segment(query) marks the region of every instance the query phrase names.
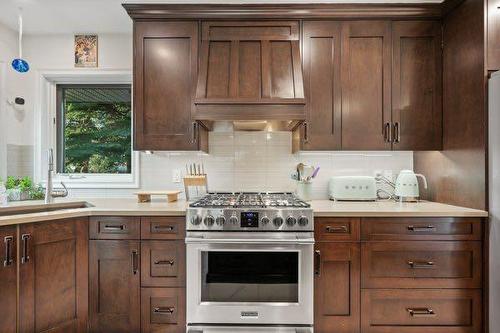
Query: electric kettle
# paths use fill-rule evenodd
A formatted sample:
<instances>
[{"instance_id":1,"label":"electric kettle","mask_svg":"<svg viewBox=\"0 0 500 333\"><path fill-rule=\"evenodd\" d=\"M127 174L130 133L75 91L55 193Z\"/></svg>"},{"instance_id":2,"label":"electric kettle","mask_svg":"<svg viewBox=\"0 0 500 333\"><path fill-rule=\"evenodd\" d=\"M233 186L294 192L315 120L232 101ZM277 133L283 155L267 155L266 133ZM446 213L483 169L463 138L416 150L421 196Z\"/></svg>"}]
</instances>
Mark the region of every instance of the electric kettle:
<instances>
[{"instance_id":1,"label":"electric kettle","mask_svg":"<svg viewBox=\"0 0 500 333\"><path fill-rule=\"evenodd\" d=\"M399 174L396 181L395 188L395 194L399 199L400 201L407 202L417 202L420 195L419 190L418 177L422 178L424 185L425 189L427 189L427 181L425 176L421 174L416 174L411 170L402 170Z\"/></svg>"}]
</instances>

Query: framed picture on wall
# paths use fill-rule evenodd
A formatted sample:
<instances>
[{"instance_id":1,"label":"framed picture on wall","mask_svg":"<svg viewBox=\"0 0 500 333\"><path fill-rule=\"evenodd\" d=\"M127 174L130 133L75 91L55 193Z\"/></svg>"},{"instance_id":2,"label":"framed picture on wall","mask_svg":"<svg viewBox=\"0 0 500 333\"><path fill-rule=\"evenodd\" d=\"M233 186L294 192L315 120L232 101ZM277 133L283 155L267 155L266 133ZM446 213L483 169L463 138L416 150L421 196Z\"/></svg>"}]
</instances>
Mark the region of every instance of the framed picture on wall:
<instances>
[{"instance_id":1,"label":"framed picture on wall","mask_svg":"<svg viewBox=\"0 0 500 333\"><path fill-rule=\"evenodd\" d=\"M75 35L75 43L74 47L75 61L75 67L98 67L98 35L79 34L81 35Z\"/></svg>"}]
</instances>

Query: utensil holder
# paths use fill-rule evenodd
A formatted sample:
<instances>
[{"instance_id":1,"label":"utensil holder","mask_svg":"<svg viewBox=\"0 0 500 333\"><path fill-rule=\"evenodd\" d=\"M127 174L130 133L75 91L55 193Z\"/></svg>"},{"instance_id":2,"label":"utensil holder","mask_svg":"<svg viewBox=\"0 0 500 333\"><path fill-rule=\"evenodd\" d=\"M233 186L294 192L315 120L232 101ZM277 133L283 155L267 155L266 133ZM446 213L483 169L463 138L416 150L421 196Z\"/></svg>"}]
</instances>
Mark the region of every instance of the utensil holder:
<instances>
[{"instance_id":1,"label":"utensil holder","mask_svg":"<svg viewBox=\"0 0 500 333\"><path fill-rule=\"evenodd\" d=\"M312 199L312 182L303 181L299 181L298 183L297 181L297 186L296 195L301 199L305 201L311 201Z\"/></svg>"},{"instance_id":2,"label":"utensil holder","mask_svg":"<svg viewBox=\"0 0 500 333\"><path fill-rule=\"evenodd\" d=\"M187 175L183 178L184 186L185 190L186 200L189 201L193 199L197 199L192 197L190 192L190 188L194 188L199 189L200 187L203 189L203 193L201 193L201 194L208 193L208 185L207 176L208 175L205 174L201 175ZM200 192L199 194L198 192L198 196L200 196Z\"/></svg>"}]
</instances>

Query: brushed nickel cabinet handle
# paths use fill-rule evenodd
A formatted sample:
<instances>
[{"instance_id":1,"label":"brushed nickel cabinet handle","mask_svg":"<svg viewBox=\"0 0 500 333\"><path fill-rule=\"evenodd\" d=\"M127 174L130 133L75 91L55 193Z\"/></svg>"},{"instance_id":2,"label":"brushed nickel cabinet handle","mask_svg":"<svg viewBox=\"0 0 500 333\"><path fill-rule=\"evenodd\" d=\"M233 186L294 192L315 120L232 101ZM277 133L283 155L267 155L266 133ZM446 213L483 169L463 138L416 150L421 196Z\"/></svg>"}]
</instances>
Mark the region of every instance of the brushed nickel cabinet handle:
<instances>
[{"instance_id":1,"label":"brushed nickel cabinet handle","mask_svg":"<svg viewBox=\"0 0 500 333\"><path fill-rule=\"evenodd\" d=\"M21 237L22 243L23 241L22 252L21 263L23 264L27 263L30 259L28 251L28 243L31 237L31 235L29 234L23 234Z\"/></svg>"},{"instance_id":2,"label":"brushed nickel cabinet handle","mask_svg":"<svg viewBox=\"0 0 500 333\"><path fill-rule=\"evenodd\" d=\"M308 123L306 122L303 123L304 129L304 143L309 143L308 127Z\"/></svg>"},{"instance_id":3,"label":"brushed nickel cabinet handle","mask_svg":"<svg viewBox=\"0 0 500 333\"><path fill-rule=\"evenodd\" d=\"M435 317L436 315L432 308L407 308L407 312L408 312L410 316L415 317Z\"/></svg>"},{"instance_id":4,"label":"brushed nickel cabinet handle","mask_svg":"<svg viewBox=\"0 0 500 333\"><path fill-rule=\"evenodd\" d=\"M105 225L104 228L105 230L114 231L124 231L126 227L124 226L126 225Z\"/></svg>"},{"instance_id":5,"label":"brushed nickel cabinet handle","mask_svg":"<svg viewBox=\"0 0 500 333\"><path fill-rule=\"evenodd\" d=\"M432 225L422 226L416 226L410 225L406 228L410 231L413 232L434 232L437 230L436 226Z\"/></svg>"},{"instance_id":6,"label":"brushed nickel cabinet handle","mask_svg":"<svg viewBox=\"0 0 500 333\"><path fill-rule=\"evenodd\" d=\"M138 273L138 251L136 250L132 250L132 270L134 275Z\"/></svg>"},{"instance_id":7,"label":"brushed nickel cabinet handle","mask_svg":"<svg viewBox=\"0 0 500 333\"><path fill-rule=\"evenodd\" d=\"M348 233L348 227L345 225L341 225L343 226L326 226L326 228L325 228L327 233Z\"/></svg>"},{"instance_id":8,"label":"brushed nickel cabinet handle","mask_svg":"<svg viewBox=\"0 0 500 333\"><path fill-rule=\"evenodd\" d=\"M399 143L401 141L400 128L400 124L399 122L395 122L394 127L393 142L395 143Z\"/></svg>"},{"instance_id":9,"label":"brushed nickel cabinet handle","mask_svg":"<svg viewBox=\"0 0 500 333\"><path fill-rule=\"evenodd\" d=\"M152 309L155 314L169 315L173 314L175 310L175 308L169 307L156 307Z\"/></svg>"},{"instance_id":10,"label":"brushed nickel cabinet handle","mask_svg":"<svg viewBox=\"0 0 500 333\"><path fill-rule=\"evenodd\" d=\"M320 276L321 274L321 251L319 250L315 250L314 255L315 255L314 260L314 267L315 275Z\"/></svg>"},{"instance_id":11,"label":"brushed nickel cabinet handle","mask_svg":"<svg viewBox=\"0 0 500 333\"><path fill-rule=\"evenodd\" d=\"M409 261L407 262L408 266L409 266L414 269L424 269L433 268L435 267L435 263L432 261Z\"/></svg>"},{"instance_id":12,"label":"brushed nickel cabinet handle","mask_svg":"<svg viewBox=\"0 0 500 333\"><path fill-rule=\"evenodd\" d=\"M197 142L197 129L198 127L197 122L193 122L192 125L193 126L192 129L192 138L191 143L193 144Z\"/></svg>"},{"instance_id":13,"label":"brushed nickel cabinet handle","mask_svg":"<svg viewBox=\"0 0 500 333\"><path fill-rule=\"evenodd\" d=\"M384 138L386 142L392 142L392 138L391 125L389 122L386 122L384 126Z\"/></svg>"},{"instance_id":14,"label":"brushed nickel cabinet handle","mask_svg":"<svg viewBox=\"0 0 500 333\"><path fill-rule=\"evenodd\" d=\"M156 230L160 230L173 231L174 229L174 227L172 226L168 226L157 225L153 226L153 229Z\"/></svg>"},{"instance_id":15,"label":"brushed nickel cabinet handle","mask_svg":"<svg viewBox=\"0 0 500 333\"><path fill-rule=\"evenodd\" d=\"M5 252L5 257L3 262L3 266L6 267L12 265L14 261L12 249L12 246L14 238L13 236L6 236L5 238L4 236Z\"/></svg>"},{"instance_id":16,"label":"brushed nickel cabinet handle","mask_svg":"<svg viewBox=\"0 0 500 333\"><path fill-rule=\"evenodd\" d=\"M154 262L155 265L168 265L173 266L175 262L172 260L159 260Z\"/></svg>"}]
</instances>

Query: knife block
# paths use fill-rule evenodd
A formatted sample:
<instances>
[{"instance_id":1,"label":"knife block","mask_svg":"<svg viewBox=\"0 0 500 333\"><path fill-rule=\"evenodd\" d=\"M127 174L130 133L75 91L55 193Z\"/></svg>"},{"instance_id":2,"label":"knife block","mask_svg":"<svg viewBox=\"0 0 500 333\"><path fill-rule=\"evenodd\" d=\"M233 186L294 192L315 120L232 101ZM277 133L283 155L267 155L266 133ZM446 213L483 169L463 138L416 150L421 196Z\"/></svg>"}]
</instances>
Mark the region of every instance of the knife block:
<instances>
[{"instance_id":1,"label":"knife block","mask_svg":"<svg viewBox=\"0 0 500 333\"><path fill-rule=\"evenodd\" d=\"M186 199L188 202L191 198L190 191L190 188L197 188L202 187L208 194L208 187L207 176L208 175L205 174L201 175L186 175L183 179L185 191Z\"/></svg>"}]
</instances>

